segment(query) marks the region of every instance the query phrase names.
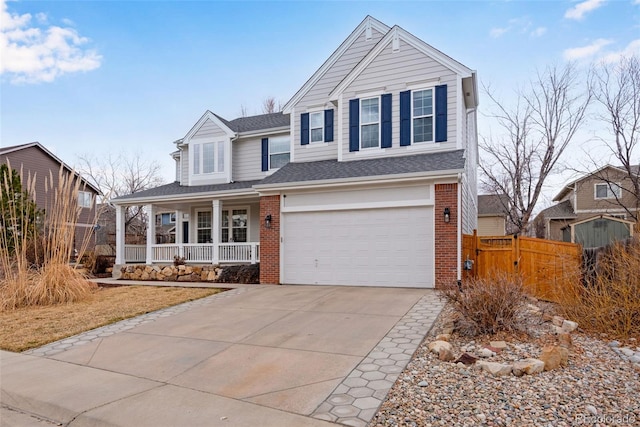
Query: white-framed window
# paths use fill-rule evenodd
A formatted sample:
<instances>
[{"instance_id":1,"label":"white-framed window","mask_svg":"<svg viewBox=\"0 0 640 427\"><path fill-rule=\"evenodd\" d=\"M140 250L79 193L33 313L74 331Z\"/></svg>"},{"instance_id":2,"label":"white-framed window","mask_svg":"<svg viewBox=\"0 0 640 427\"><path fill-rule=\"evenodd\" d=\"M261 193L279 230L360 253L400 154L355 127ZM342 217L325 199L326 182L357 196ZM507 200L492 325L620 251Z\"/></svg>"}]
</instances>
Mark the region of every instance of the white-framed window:
<instances>
[{"instance_id":1,"label":"white-framed window","mask_svg":"<svg viewBox=\"0 0 640 427\"><path fill-rule=\"evenodd\" d=\"M79 191L78 194L78 205L83 208L91 208L92 204L92 195L90 192L84 191Z\"/></svg>"},{"instance_id":2,"label":"white-framed window","mask_svg":"<svg viewBox=\"0 0 640 427\"><path fill-rule=\"evenodd\" d=\"M234 208L232 209L226 209L222 210L221 238L222 242L248 242L248 228L249 212L248 208Z\"/></svg>"},{"instance_id":3,"label":"white-framed window","mask_svg":"<svg viewBox=\"0 0 640 427\"><path fill-rule=\"evenodd\" d=\"M416 90L412 91L412 143L423 142L430 142L434 141L434 102L433 89L425 89L421 90Z\"/></svg>"},{"instance_id":4,"label":"white-framed window","mask_svg":"<svg viewBox=\"0 0 640 427\"><path fill-rule=\"evenodd\" d=\"M613 199L620 198L622 194L622 190L619 183L597 183L594 187L594 199Z\"/></svg>"},{"instance_id":5,"label":"white-framed window","mask_svg":"<svg viewBox=\"0 0 640 427\"><path fill-rule=\"evenodd\" d=\"M281 136L279 137L275 137L269 138L269 169L278 169L290 162L290 136Z\"/></svg>"},{"instance_id":6,"label":"white-framed window","mask_svg":"<svg viewBox=\"0 0 640 427\"><path fill-rule=\"evenodd\" d=\"M201 174L224 173L224 141L219 141L217 142L213 142L192 144L193 158L193 174L197 175Z\"/></svg>"},{"instance_id":7,"label":"white-framed window","mask_svg":"<svg viewBox=\"0 0 640 427\"><path fill-rule=\"evenodd\" d=\"M156 223L159 225L165 225L174 224L176 221L176 217L175 212L171 213L166 213L158 214L156 217Z\"/></svg>"},{"instance_id":8,"label":"white-framed window","mask_svg":"<svg viewBox=\"0 0 640 427\"><path fill-rule=\"evenodd\" d=\"M196 218L196 234L197 243L212 243L212 211L198 211Z\"/></svg>"},{"instance_id":9,"label":"white-framed window","mask_svg":"<svg viewBox=\"0 0 640 427\"><path fill-rule=\"evenodd\" d=\"M310 139L309 137L310 142L324 142L324 111L320 112L309 113L309 119Z\"/></svg>"},{"instance_id":10,"label":"white-framed window","mask_svg":"<svg viewBox=\"0 0 640 427\"><path fill-rule=\"evenodd\" d=\"M374 98L362 99L360 102L360 148L362 149L378 147L380 146L380 97L372 97Z\"/></svg>"}]
</instances>

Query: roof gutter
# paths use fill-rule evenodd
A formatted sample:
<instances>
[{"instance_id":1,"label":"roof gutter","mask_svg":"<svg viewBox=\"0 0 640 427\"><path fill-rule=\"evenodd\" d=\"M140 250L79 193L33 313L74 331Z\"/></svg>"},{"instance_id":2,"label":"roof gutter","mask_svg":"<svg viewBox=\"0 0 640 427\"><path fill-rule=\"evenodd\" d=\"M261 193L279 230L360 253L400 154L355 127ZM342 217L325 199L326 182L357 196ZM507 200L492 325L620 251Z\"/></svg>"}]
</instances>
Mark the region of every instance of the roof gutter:
<instances>
[{"instance_id":1,"label":"roof gutter","mask_svg":"<svg viewBox=\"0 0 640 427\"><path fill-rule=\"evenodd\" d=\"M339 187L370 184L378 181L391 182L409 182L422 180L435 177L442 178L447 178L456 177L461 173L462 169L455 169L451 170L447 170L388 175L381 175L347 178L340 178L310 181L299 181L287 183L261 184L254 185L253 188L260 193L271 192L276 192L282 190L309 189L316 188Z\"/></svg>"},{"instance_id":2,"label":"roof gutter","mask_svg":"<svg viewBox=\"0 0 640 427\"><path fill-rule=\"evenodd\" d=\"M226 190L211 192L203 192L187 194L180 194L165 196L153 196L137 198L115 199L110 200L110 203L117 205L135 205L144 204L144 202L158 202L162 203L166 202L185 201L190 201L205 198L211 199L214 198L218 199L218 198L230 196L236 197L241 196L256 196L256 191L250 188L239 190Z\"/></svg>"}]
</instances>

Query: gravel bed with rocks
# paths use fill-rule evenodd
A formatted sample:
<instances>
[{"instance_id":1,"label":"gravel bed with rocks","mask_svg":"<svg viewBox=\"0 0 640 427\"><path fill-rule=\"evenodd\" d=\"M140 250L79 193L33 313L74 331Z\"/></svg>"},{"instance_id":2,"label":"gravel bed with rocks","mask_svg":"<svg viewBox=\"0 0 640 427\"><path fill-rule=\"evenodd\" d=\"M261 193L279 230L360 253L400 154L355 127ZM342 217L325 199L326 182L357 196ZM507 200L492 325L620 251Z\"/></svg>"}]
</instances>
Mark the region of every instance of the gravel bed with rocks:
<instances>
[{"instance_id":1,"label":"gravel bed with rocks","mask_svg":"<svg viewBox=\"0 0 640 427\"><path fill-rule=\"evenodd\" d=\"M525 333L503 334L497 337L466 337L452 331L453 310L447 306L393 387L369 426L507 426L640 426L640 366L633 357L640 352L640 346L632 340L624 344L597 339L577 330L572 331L569 338L561 330L562 320L548 315L545 303L536 302L527 305L523 319ZM506 374L492 373L480 366L488 361L503 365L513 364L524 359L541 357L542 349L552 345L569 349L566 365L530 375L516 376L510 372ZM456 361L442 361L442 355L429 350L428 346L437 338L449 342L456 359L465 353L481 361L467 365ZM490 342L497 346L496 340L500 340L501 348L491 347Z\"/></svg>"}]
</instances>

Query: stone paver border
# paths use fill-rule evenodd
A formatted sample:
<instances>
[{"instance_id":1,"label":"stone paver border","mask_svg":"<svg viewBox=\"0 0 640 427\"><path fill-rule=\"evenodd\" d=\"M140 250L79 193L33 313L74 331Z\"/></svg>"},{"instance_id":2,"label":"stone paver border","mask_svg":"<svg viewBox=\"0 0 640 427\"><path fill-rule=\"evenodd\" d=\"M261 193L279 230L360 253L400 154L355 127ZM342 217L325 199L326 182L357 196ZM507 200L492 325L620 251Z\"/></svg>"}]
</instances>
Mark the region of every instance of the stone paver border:
<instances>
[{"instance_id":1,"label":"stone paver border","mask_svg":"<svg viewBox=\"0 0 640 427\"><path fill-rule=\"evenodd\" d=\"M311 415L315 418L357 427L366 426L373 417L401 372L402 372L432 326L445 304L434 291L422 297L361 362Z\"/></svg>"},{"instance_id":2,"label":"stone paver border","mask_svg":"<svg viewBox=\"0 0 640 427\"><path fill-rule=\"evenodd\" d=\"M168 317L183 312L192 308L206 305L220 299L227 298L252 290L257 289L253 287L241 287L225 291L203 298L187 302L148 313L121 321L85 332L33 349L23 352L23 354L48 357L65 351L117 333L135 328L136 326L152 322L160 318Z\"/></svg>"}]
</instances>

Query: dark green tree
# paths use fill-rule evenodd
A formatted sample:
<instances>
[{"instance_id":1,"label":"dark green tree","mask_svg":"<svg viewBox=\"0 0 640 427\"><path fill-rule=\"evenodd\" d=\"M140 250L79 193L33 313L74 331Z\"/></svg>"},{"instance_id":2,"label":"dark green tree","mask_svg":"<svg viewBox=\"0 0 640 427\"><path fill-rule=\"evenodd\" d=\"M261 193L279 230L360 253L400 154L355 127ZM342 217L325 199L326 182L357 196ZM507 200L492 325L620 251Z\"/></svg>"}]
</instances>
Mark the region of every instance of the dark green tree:
<instances>
[{"instance_id":1,"label":"dark green tree","mask_svg":"<svg viewBox=\"0 0 640 427\"><path fill-rule=\"evenodd\" d=\"M9 253L13 253L16 248L16 240L19 239L24 243L28 242L34 237L38 227L38 220L42 212L38 209L36 204L29 196L28 192L23 189L20 175L15 169L11 169L5 164L1 164L0 170L0 246L7 249Z\"/></svg>"}]
</instances>

